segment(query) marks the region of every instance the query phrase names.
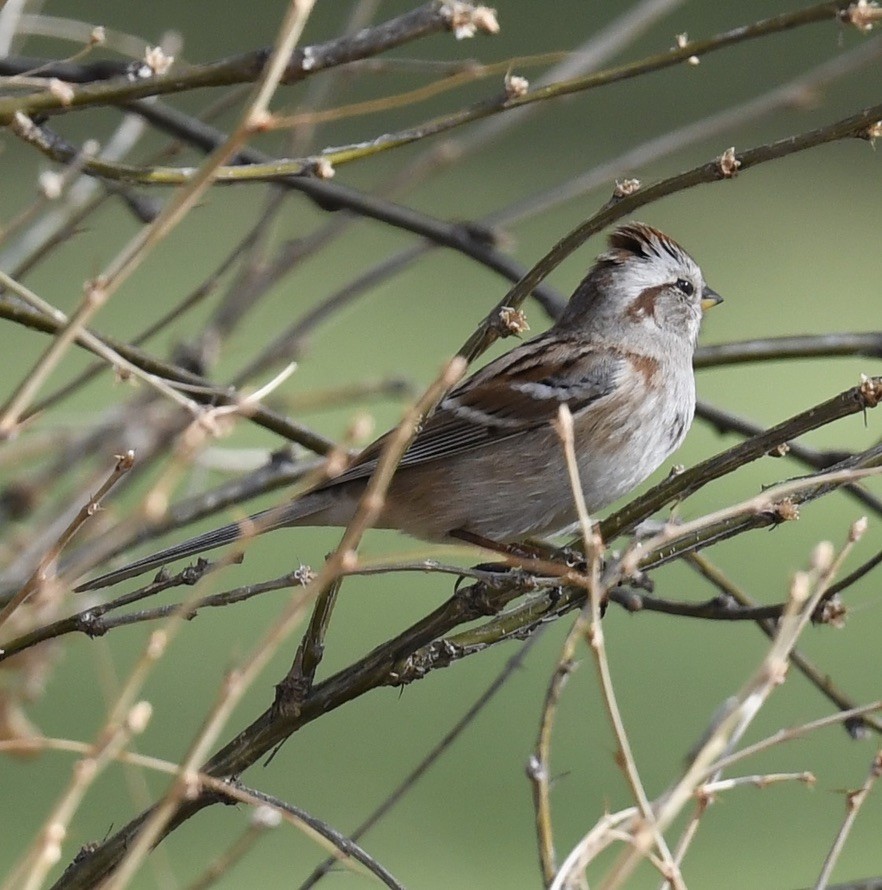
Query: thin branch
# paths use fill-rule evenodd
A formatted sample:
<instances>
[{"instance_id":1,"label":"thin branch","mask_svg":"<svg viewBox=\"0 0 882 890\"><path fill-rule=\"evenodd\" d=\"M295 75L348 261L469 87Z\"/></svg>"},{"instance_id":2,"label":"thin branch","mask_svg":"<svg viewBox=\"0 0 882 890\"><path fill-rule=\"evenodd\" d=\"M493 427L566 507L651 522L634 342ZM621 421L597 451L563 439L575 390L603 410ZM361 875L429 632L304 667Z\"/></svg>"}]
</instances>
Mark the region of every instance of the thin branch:
<instances>
[{"instance_id":1,"label":"thin branch","mask_svg":"<svg viewBox=\"0 0 882 890\"><path fill-rule=\"evenodd\" d=\"M882 331L859 332L827 332L816 334L783 336L700 346L695 351L693 365L697 369L766 361L793 359L852 356L882 359Z\"/></svg>"},{"instance_id":2,"label":"thin branch","mask_svg":"<svg viewBox=\"0 0 882 890\"><path fill-rule=\"evenodd\" d=\"M552 732L560 699L566 682L577 666L574 656L576 646L582 635L582 628L579 622L574 622L567 634L547 687L542 707L537 736L527 767L527 773L532 788L535 826L540 867L544 886L549 887L557 870L557 864L553 838L553 827L551 815L550 782L550 755Z\"/></svg>"},{"instance_id":3,"label":"thin branch","mask_svg":"<svg viewBox=\"0 0 882 890\"><path fill-rule=\"evenodd\" d=\"M165 235L183 216L210 183L217 168L246 141L265 114L268 103L283 73L283 66L300 36L312 9L313 0L292 0L280 28L276 44L262 72L252 98L227 142L209 157L191 187L185 190L163 210L154 230L148 229L144 237L136 241L131 251L123 253L111 267L108 284L123 277L142 254L141 247L146 248ZM235 684L232 677L227 692L222 694L202 730L191 743L172 786L133 839L107 884L107 890L119 890L126 885L174 812L178 802L187 795L188 774L197 767L233 705L239 699L235 692L246 684ZM293 611L296 615L299 610L295 604Z\"/></svg>"},{"instance_id":4,"label":"thin branch","mask_svg":"<svg viewBox=\"0 0 882 890\"><path fill-rule=\"evenodd\" d=\"M132 82L127 78L86 84L76 88L69 100L60 98L48 90L26 96L0 99L0 125L8 123L17 111L28 113L60 113L87 106L116 105L141 98L215 86L229 86L242 83L254 83L260 78L269 57L269 49L260 49L228 59L193 67L184 73L177 71ZM280 83L292 84L326 69L378 54L403 44L451 28L450 18L443 4L429 2L418 8L354 35L300 48L292 52L280 77Z\"/></svg>"},{"instance_id":5,"label":"thin branch","mask_svg":"<svg viewBox=\"0 0 882 890\"><path fill-rule=\"evenodd\" d=\"M133 346L106 336L100 336L101 342L144 371L165 380L189 387L188 391L194 400L202 404L226 406L235 406L248 397L226 387L215 385L204 378L178 366L164 362ZM287 417L264 406L254 405L249 407L249 417L254 423L318 454L327 454L336 447L334 442ZM46 333L56 333L62 329L62 324L46 315L0 299L0 317Z\"/></svg>"},{"instance_id":6,"label":"thin branch","mask_svg":"<svg viewBox=\"0 0 882 890\"><path fill-rule=\"evenodd\" d=\"M874 757L868 774L863 784L858 790L847 793L846 798L846 815L830 849L826 856L819 876L814 886L816 890L826 890L830 878L860 810L882 773L882 749Z\"/></svg>"},{"instance_id":7,"label":"thin branch","mask_svg":"<svg viewBox=\"0 0 882 890\"><path fill-rule=\"evenodd\" d=\"M471 359L485 350L500 335L499 312L505 307L519 308L530 292L568 256L593 235L614 222L633 213L637 209L660 199L692 187L731 178L735 174L727 172L719 157L683 173L667 178L611 201L565 236L533 266L529 272L510 290L461 349L461 354ZM734 169L744 172L753 167L828 143L848 138L869 139L874 125L882 116L882 103L865 109L858 113L804 133L734 154L732 164Z\"/></svg>"},{"instance_id":8,"label":"thin branch","mask_svg":"<svg viewBox=\"0 0 882 890\"><path fill-rule=\"evenodd\" d=\"M355 838L343 834L300 808L281 800L276 797L248 787L237 781L234 786L238 790L242 790L250 797L291 815L317 833L331 844L338 854L335 861L347 864L347 860L353 860L359 863L386 886L398 890L404 890L404 886L397 881L385 867L355 842Z\"/></svg>"},{"instance_id":9,"label":"thin branch","mask_svg":"<svg viewBox=\"0 0 882 890\"><path fill-rule=\"evenodd\" d=\"M754 614L758 626L769 639L773 639L777 631L777 623L783 613L783 604L772 607L757 607L753 600L721 572L702 554L691 553L685 557L686 564L698 571L701 575L721 590L728 601L738 603L745 614ZM829 673L817 667L804 655L795 648L791 656L791 661L815 688L842 711L851 712L856 706L856 702L835 685ZM868 716L859 723L882 734L882 721L872 716ZM832 584L824 595L826 599L834 595L839 584Z\"/></svg>"},{"instance_id":10,"label":"thin branch","mask_svg":"<svg viewBox=\"0 0 882 890\"><path fill-rule=\"evenodd\" d=\"M135 364L127 360L87 330L82 330L77 336L76 341L103 359L107 365L121 373L128 373L139 379L176 404L196 415L199 408L193 400L185 396L168 383L165 379L143 371ZM58 323L60 330L71 320L62 312L41 298L35 293L0 270L0 287L7 289L36 310L50 317ZM11 397L7 403L6 411L14 418L32 416L38 411L27 412L27 403L42 381L42 376L35 380L34 377L25 379L15 397ZM2 434L2 424L0 424L0 434Z\"/></svg>"},{"instance_id":11,"label":"thin branch","mask_svg":"<svg viewBox=\"0 0 882 890\"><path fill-rule=\"evenodd\" d=\"M429 770L496 695L513 675L521 668L528 652L538 638L538 634L528 639L508 661L490 684L443 737L369 816L355 829L348 836L352 841L356 841L381 820ZM308 890L328 873L337 860L328 859L316 868L298 890Z\"/></svg>"},{"instance_id":12,"label":"thin branch","mask_svg":"<svg viewBox=\"0 0 882 890\"><path fill-rule=\"evenodd\" d=\"M702 744L679 780L662 796L655 809L658 827L638 824L635 828L633 846L625 850L609 873L609 879L603 884L604 890L614 890L626 882L644 853L650 849L657 830L665 831L692 795L706 771L741 738L763 703L785 679L788 658L831 580L866 526L855 523L850 530L845 544L835 556L831 544L819 545L813 554L810 571L795 574L790 591L790 607L782 618L777 636L764 659L748 682L739 693L736 700Z\"/></svg>"},{"instance_id":13,"label":"thin branch","mask_svg":"<svg viewBox=\"0 0 882 890\"><path fill-rule=\"evenodd\" d=\"M601 535L608 541L633 530L638 524L668 504L686 498L710 482L766 455L792 439L848 416L872 408L882 396L882 377L872 379L868 385L863 384L847 390L772 427L765 432L720 453L675 476L669 478L601 522Z\"/></svg>"},{"instance_id":14,"label":"thin branch","mask_svg":"<svg viewBox=\"0 0 882 890\"><path fill-rule=\"evenodd\" d=\"M104 497L134 465L134 452L130 451L123 455L119 456L113 469L95 494L80 510L50 549L43 555L31 576L18 592L0 610L0 628L8 620L13 613L35 593L39 592L44 586L51 583L52 569L55 565L61 552L77 532L100 507Z\"/></svg>"},{"instance_id":15,"label":"thin branch","mask_svg":"<svg viewBox=\"0 0 882 890\"><path fill-rule=\"evenodd\" d=\"M393 881L387 886L398 887L387 871L352 840L303 810L264 792L249 788L241 783L218 779L203 773L197 773L192 778L218 801L244 803L257 809L273 810L296 827L310 829L312 839L321 838L330 846L343 854L337 861L346 866L357 861L383 881ZM25 753L47 750L75 753L87 758L94 756L94 746L73 740L41 737L25 739L0 740L0 752ZM179 768L176 763L120 748L108 752L107 759L173 776ZM266 815L256 812L254 819L263 819Z\"/></svg>"},{"instance_id":16,"label":"thin branch","mask_svg":"<svg viewBox=\"0 0 882 890\"><path fill-rule=\"evenodd\" d=\"M643 785L615 693L602 624L603 595L605 591L600 579L600 562L603 550L603 543L587 512L575 449L572 414L565 402L560 408L558 419L558 432L563 443L571 489L578 514L583 546L588 558L588 598L586 606L574 622L593 654L603 700L618 749L617 761L625 775L638 808L643 826L652 837L654 848L658 851L660 872L676 887L685 890L685 884L660 827L656 823L656 814Z\"/></svg>"},{"instance_id":17,"label":"thin branch","mask_svg":"<svg viewBox=\"0 0 882 890\"><path fill-rule=\"evenodd\" d=\"M841 18L852 3L847 0L831 3L827 2L792 13L787 13L734 29L704 40L693 41L638 61L534 89L521 96L511 97L506 94L486 100L468 108L439 117L403 131L383 135L355 144L326 150L321 156L335 165L361 159L426 138L435 136L502 112L526 107L532 104L587 91L681 64L731 45L797 27L822 21Z\"/></svg>"},{"instance_id":18,"label":"thin branch","mask_svg":"<svg viewBox=\"0 0 882 890\"><path fill-rule=\"evenodd\" d=\"M802 738L818 729L835 725L850 724L855 725L876 711L882 711L882 699L874 702L831 714L807 723L783 729L760 741L731 753L720 759L708 773L708 778L712 772L723 771L746 759L780 744L796 739Z\"/></svg>"}]
</instances>

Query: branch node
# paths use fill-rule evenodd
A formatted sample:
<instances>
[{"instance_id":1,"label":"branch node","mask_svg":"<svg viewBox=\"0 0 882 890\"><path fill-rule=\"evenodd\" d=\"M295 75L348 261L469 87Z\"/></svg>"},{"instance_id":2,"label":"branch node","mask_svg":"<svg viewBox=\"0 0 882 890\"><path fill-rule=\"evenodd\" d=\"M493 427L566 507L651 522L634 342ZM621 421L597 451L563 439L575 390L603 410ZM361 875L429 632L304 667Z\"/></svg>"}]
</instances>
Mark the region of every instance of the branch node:
<instances>
[{"instance_id":1,"label":"branch node","mask_svg":"<svg viewBox=\"0 0 882 890\"><path fill-rule=\"evenodd\" d=\"M876 408L882 399L882 378L876 377L869 377L861 373L858 393L860 398L866 408Z\"/></svg>"},{"instance_id":2,"label":"branch node","mask_svg":"<svg viewBox=\"0 0 882 890\"><path fill-rule=\"evenodd\" d=\"M741 166L741 161L737 159L734 147L730 147L718 158L717 165L720 172L723 178L734 178L737 174L738 170Z\"/></svg>"},{"instance_id":3,"label":"branch node","mask_svg":"<svg viewBox=\"0 0 882 890\"><path fill-rule=\"evenodd\" d=\"M676 35L676 49L683 49L689 44L688 34L684 32ZM700 64L700 60L698 56L692 55L687 58L687 62L689 65L696 66Z\"/></svg>"},{"instance_id":4,"label":"branch node","mask_svg":"<svg viewBox=\"0 0 882 890\"><path fill-rule=\"evenodd\" d=\"M507 99L516 99L525 96L529 89L529 82L527 78L518 75L514 75L509 72L504 79L504 86Z\"/></svg>"},{"instance_id":5,"label":"branch node","mask_svg":"<svg viewBox=\"0 0 882 890\"><path fill-rule=\"evenodd\" d=\"M816 625L828 625L836 629L842 629L845 625L845 620L848 613L848 609L838 595L834 595L824 600L823 600L812 616L812 623Z\"/></svg>"},{"instance_id":6,"label":"branch node","mask_svg":"<svg viewBox=\"0 0 882 890\"><path fill-rule=\"evenodd\" d=\"M477 6L460 0L446 0L440 10L441 16L447 23L449 29L453 31L457 40L467 39L473 37L479 32L489 35L496 35L500 29L495 9L481 5Z\"/></svg>"},{"instance_id":7,"label":"branch node","mask_svg":"<svg viewBox=\"0 0 882 890\"><path fill-rule=\"evenodd\" d=\"M501 308L498 314L498 318L500 326L500 334L504 336L513 335L517 336L525 332L530 330L526 315L522 310L506 306Z\"/></svg>"},{"instance_id":8,"label":"branch node","mask_svg":"<svg viewBox=\"0 0 882 890\"><path fill-rule=\"evenodd\" d=\"M310 163L306 170L320 180L331 180L335 175L335 168L330 160L322 157L318 157Z\"/></svg>"},{"instance_id":9,"label":"branch node","mask_svg":"<svg viewBox=\"0 0 882 890\"><path fill-rule=\"evenodd\" d=\"M854 27L861 32L867 33L872 30L874 24L882 19L882 11L876 2L869 2L869 0L857 0L839 13L841 21Z\"/></svg>"},{"instance_id":10,"label":"branch node","mask_svg":"<svg viewBox=\"0 0 882 890\"><path fill-rule=\"evenodd\" d=\"M785 497L779 501L765 506L757 512L769 516L777 523L780 522L797 521L800 516L798 506L791 497Z\"/></svg>"},{"instance_id":11,"label":"branch node","mask_svg":"<svg viewBox=\"0 0 882 890\"><path fill-rule=\"evenodd\" d=\"M613 196L613 200L619 200L634 194L640 189L641 183L639 179L635 178L628 178L621 180L616 180Z\"/></svg>"},{"instance_id":12,"label":"branch node","mask_svg":"<svg viewBox=\"0 0 882 890\"><path fill-rule=\"evenodd\" d=\"M403 686L423 678L432 670L447 667L463 655L463 648L445 639L440 639L418 650L398 663L390 670L387 683L392 686Z\"/></svg>"},{"instance_id":13,"label":"branch node","mask_svg":"<svg viewBox=\"0 0 882 890\"><path fill-rule=\"evenodd\" d=\"M174 56L167 55L161 47L146 47L143 60L133 62L129 67L126 74L127 79L131 82L135 82L148 79L165 74L169 71L174 61Z\"/></svg>"},{"instance_id":14,"label":"branch node","mask_svg":"<svg viewBox=\"0 0 882 890\"><path fill-rule=\"evenodd\" d=\"M50 78L47 85L50 93L58 99L62 106L69 106L73 101L75 93L73 87L68 83L57 78Z\"/></svg>"}]
</instances>

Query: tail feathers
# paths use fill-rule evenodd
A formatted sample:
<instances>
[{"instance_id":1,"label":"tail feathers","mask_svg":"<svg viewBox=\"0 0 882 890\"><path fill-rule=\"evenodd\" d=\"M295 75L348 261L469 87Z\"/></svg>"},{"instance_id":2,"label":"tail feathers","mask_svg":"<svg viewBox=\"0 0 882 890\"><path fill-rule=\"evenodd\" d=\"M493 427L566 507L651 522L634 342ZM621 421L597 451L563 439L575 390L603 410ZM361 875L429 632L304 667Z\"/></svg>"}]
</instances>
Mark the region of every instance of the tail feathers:
<instances>
[{"instance_id":1,"label":"tail feathers","mask_svg":"<svg viewBox=\"0 0 882 890\"><path fill-rule=\"evenodd\" d=\"M292 514L292 504L273 508L252 515L245 520L227 525L202 534L178 544L144 557L121 568L102 575L75 588L77 593L106 587L161 567L166 563L191 556L229 544L248 536L280 528L291 523L297 516Z\"/></svg>"}]
</instances>

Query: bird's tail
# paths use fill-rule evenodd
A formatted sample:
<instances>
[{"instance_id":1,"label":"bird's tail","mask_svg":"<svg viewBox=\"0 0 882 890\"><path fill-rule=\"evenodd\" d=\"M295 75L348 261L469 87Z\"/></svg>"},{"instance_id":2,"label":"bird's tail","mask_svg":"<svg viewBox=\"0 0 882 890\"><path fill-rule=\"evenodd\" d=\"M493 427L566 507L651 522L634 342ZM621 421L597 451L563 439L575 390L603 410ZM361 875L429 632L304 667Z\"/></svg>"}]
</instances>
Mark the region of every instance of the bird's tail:
<instances>
[{"instance_id":1,"label":"bird's tail","mask_svg":"<svg viewBox=\"0 0 882 890\"><path fill-rule=\"evenodd\" d=\"M106 587L161 567L166 563L214 549L239 540L289 525L310 511L295 501L288 504L256 513L244 520L217 528L142 558L118 569L99 576L75 588L76 593Z\"/></svg>"}]
</instances>

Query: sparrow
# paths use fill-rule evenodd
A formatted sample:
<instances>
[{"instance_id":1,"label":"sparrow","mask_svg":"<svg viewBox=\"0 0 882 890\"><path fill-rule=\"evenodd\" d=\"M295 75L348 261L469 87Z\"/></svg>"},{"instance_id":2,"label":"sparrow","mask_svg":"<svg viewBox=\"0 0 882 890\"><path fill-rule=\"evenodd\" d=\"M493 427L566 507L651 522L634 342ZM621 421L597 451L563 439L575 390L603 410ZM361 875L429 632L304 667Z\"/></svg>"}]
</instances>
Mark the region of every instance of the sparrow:
<instances>
[{"instance_id":1,"label":"sparrow","mask_svg":"<svg viewBox=\"0 0 882 890\"><path fill-rule=\"evenodd\" d=\"M574 292L559 320L549 329L484 366L447 395L427 419L404 454L389 487L376 527L397 529L419 539L441 542L461 539L502 544L558 534L576 526L577 517L562 444L554 425L561 403L573 414L574 448L586 505L592 515L634 489L680 446L694 418L695 388L692 361L703 312L723 299L705 283L700 267L677 242L653 227L633 221L613 231L608 244ZM167 548L83 584L77 590L98 589L141 574L173 561L230 543L246 535L294 526L346 526L351 519L386 442L385 435L367 447L342 474L321 483L290 502Z\"/></svg>"}]
</instances>

